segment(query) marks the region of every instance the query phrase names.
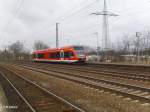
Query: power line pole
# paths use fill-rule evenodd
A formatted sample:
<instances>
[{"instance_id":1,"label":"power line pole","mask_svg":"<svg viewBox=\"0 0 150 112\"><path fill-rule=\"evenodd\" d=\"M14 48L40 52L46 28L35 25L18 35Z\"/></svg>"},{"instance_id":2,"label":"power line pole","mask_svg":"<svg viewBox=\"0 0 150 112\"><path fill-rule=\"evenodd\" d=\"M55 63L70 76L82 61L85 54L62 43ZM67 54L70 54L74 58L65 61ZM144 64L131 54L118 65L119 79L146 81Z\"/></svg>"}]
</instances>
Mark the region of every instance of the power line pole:
<instances>
[{"instance_id":1,"label":"power line pole","mask_svg":"<svg viewBox=\"0 0 150 112\"><path fill-rule=\"evenodd\" d=\"M99 37L98 32L93 33L96 35L97 43L97 50L96 48L97 52L97 60L99 63L99 48L98 37Z\"/></svg>"},{"instance_id":2,"label":"power line pole","mask_svg":"<svg viewBox=\"0 0 150 112\"><path fill-rule=\"evenodd\" d=\"M102 39L104 46L103 44L103 48L106 53L105 57L107 60L107 52L109 48L109 26L108 17L113 16L119 16L117 14L111 13L107 11L107 7L106 0L104 0L104 4L103 11L101 12L91 13L95 15L99 15L103 16L103 30L102 35L103 39Z\"/></svg>"},{"instance_id":3,"label":"power line pole","mask_svg":"<svg viewBox=\"0 0 150 112\"><path fill-rule=\"evenodd\" d=\"M56 48L59 48L59 38L58 35L59 37L58 32L58 27L59 23L56 23Z\"/></svg>"},{"instance_id":4,"label":"power line pole","mask_svg":"<svg viewBox=\"0 0 150 112\"><path fill-rule=\"evenodd\" d=\"M140 33L138 32L136 32L137 42L137 63L140 63Z\"/></svg>"},{"instance_id":5,"label":"power line pole","mask_svg":"<svg viewBox=\"0 0 150 112\"><path fill-rule=\"evenodd\" d=\"M147 53L147 56L149 56L149 51L148 53L149 49L149 42L150 32L148 30L147 41L147 49L146 47L147 51L146 49Z\"/></svg>"},{"instance_id":6,"label":"power line pole","mask_svg":"<svg viewBox=\"0 0 150 112\"><path fill-rule=\"evenodd\" d=\"M103 15L103 34L102 32L103 36L102 36L104 40L104 50L107 51L108 49L109 35L109 28L108 24L109 26L108 19L107 8L106 1L104 0L104 6L103 13L99 15Z\"/></svg>"}]
</instances>

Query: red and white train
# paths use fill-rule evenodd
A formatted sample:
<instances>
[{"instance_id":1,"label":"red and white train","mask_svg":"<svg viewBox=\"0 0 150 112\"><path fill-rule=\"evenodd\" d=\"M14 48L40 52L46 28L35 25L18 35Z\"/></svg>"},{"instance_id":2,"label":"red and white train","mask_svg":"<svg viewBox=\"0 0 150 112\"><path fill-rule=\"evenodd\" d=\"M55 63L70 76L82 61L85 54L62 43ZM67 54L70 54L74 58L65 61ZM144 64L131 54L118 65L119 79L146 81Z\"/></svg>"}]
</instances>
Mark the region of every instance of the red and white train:
<instances>
[{"instance_id":1,"label":"red and white train","mask_svg":"<svg viewBox=\"0 0 150 112\"><path fill-rule=\"evenodd\" d=\"M86 61L86 55L84 49L84 47L82 46L67 46L69 47L58 48L50 49L38 50L34 52L33 51L32 57L33 61L40 62L40 61L43 62L58 62L71 63L80 62L85 63Z\"/></svg>"}]
</instances>

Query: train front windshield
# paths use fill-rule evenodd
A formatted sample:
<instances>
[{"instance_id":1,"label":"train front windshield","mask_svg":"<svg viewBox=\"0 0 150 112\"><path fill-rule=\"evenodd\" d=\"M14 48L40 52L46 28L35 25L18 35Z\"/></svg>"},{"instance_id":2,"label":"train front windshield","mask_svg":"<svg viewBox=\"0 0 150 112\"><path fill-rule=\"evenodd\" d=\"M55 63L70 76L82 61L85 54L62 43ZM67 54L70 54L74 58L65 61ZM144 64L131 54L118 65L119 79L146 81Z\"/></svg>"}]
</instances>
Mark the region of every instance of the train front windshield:
<instances>
[{"instance_id":1,"label":"train front windshield","mask_svg":"<svg viewBox=\"0 0 150 112\"><path fill-rule=\"evenodd\" d=\"M73 47L77 54L79 58L83 58L85 56L84 51L84 47L82 46L75 46Z\"/></svg>"}]
</instances>

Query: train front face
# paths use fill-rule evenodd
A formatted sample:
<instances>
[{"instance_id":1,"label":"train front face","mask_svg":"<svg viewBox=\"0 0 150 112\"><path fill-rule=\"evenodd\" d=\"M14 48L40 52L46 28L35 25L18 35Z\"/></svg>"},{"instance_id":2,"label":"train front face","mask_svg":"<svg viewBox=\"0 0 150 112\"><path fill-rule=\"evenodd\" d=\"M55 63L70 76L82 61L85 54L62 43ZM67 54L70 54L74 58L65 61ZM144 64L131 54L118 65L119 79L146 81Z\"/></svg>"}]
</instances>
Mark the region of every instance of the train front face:
<instances>
[{"instance_id":1,"label":"train front face","mask_svg":"<svg viewBox=\"0 0 150 112\"><path fill-rule=\"evenodd\" d=\"M78 57L78 62L81 63L85 63L86 61L86 55L84 49L84 47L82 46L73 46L74 49L76 53L77 59Z\"/></svg>"}]
</instances>

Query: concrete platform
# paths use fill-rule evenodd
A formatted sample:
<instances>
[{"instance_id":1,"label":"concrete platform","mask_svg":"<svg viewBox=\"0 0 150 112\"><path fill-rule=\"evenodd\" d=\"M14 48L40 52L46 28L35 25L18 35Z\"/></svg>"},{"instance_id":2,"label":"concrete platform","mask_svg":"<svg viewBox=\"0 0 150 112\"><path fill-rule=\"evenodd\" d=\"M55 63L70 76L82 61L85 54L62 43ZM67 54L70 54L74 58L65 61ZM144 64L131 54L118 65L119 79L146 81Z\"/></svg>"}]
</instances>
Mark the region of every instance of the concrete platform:
<instances>
[{"instance_id":1,"label":"concrete platform","mask_svg":"<svg viewBox=\"0 0 150 112\"><path fill-rule=\"evenodd\" d=\"M0 85L0 112L8 112L7 105L8 107L7 99L4 92L2 86L1 88L1 83Z\"/></svg>"}]
</instances>

